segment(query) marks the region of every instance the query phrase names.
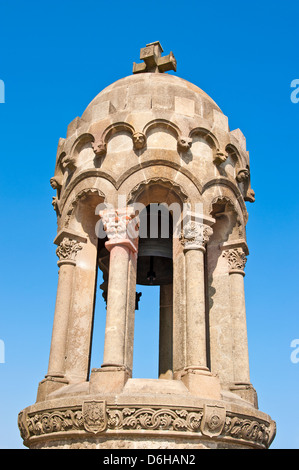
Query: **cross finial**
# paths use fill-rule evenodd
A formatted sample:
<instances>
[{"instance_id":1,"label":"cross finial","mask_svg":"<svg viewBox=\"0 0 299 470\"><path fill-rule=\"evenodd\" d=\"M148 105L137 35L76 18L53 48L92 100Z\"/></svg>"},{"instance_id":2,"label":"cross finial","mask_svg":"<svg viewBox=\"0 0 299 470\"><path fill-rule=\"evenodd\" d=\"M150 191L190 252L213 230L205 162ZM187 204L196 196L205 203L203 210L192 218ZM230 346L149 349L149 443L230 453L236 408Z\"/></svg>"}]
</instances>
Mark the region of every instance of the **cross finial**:
<instances>
[{"instance_id":1,"label":"cross finial","mask_svg":"<svg viewBox=\"0 0 299 470\"><path fill-rule=\"evenodd\" d=\"M138 63L140 64L133 63L133 74L146 72L161 73L171 70L176 71L176 59L171 51L169 55L162 57L161 55L163 51L162 47L159 41L157 41L146 45L146 47L140 50L140 59L144 61L144 63Z\"/></svg>"}]
</instances>

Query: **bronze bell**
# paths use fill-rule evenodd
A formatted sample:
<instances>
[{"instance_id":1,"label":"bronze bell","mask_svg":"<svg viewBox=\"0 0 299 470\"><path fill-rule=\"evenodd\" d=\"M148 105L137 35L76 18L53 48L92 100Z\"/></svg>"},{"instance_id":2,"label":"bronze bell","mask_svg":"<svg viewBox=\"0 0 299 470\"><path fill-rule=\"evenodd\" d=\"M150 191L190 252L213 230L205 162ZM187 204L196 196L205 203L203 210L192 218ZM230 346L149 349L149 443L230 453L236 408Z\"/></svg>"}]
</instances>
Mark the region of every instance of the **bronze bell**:
<instances>
[{"instance_id":1,"label":"bronze bell","mask_svg":"<svg viewBox=\"0 0 299 470\"><path fill-rule=\"evenodd\" d=\"M159 212L153 203L146 207L140 214L140 227L139 231L140 235L139 242L137 268L137 284L144 285L156 285L171 284L173 275L172 260L172 219L171 215L167 209L160 206Z\"/></svg>"}]
</instances>

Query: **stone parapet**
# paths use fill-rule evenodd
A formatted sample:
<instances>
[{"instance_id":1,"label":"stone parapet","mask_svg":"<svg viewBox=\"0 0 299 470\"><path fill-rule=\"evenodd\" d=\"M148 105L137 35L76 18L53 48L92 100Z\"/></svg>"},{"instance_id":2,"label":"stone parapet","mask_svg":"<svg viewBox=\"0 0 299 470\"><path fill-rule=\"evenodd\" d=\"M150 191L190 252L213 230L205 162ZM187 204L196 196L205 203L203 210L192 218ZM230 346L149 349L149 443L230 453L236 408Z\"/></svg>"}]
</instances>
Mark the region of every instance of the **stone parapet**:
<instances>
[{"instance_id":1,"label":"stone parapet","mask_svg":"<svg viewBox=\"0 0 299 470\"><path fill-rule=\"evenodd\" d=\"M240 406L221 400L205 400L186 397L183 407L179 395L169 403L167 396L158 395L151 400L146 394L137 394L129 399L120 395L117 401L108 395L100 396L86 396L48 401L28 407L19 414L18 424L25 445L31 448L111 448L121 441L125 443L125 448L160 448L162 442L167 442L167 448L187 448L189 444L193 448L223 448L264 449L269 447L275 435L276 426L269 416L253 408Z\"/></svg>"}]
</instances>

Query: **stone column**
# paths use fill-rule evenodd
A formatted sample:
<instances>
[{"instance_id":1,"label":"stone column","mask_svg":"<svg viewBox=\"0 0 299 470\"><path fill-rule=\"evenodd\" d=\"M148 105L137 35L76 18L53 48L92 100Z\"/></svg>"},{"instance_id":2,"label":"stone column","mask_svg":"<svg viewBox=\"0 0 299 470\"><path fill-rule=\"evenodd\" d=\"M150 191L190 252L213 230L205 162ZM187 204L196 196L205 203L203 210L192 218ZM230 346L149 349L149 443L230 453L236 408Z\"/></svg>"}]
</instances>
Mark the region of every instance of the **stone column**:
<instances>
[{"instance_id":1,"label":"stone column","mask_svg":"<svg viewBox=\"0 0 299 470\"><path fill-rule=\"evenodd\" d=\"M137 237L133 238L135 228L134 213L133 208L127 208L119 210L105 210L100 212L103 222L103 226L108 238L105 246L110 253L107 307L103 364L100 369L93 369L91 377L91 387L93 391L99 390L104 391L112 391L120 390L124 385L128 378L132 375L131 364L126 360L132 356L128 351L133 351L133 346L126 343L134 340L130 335L128 338L127 323L132 324L132 317L135 313L135 302L129 301L132 297L132 289L135 297L136 285L136 268L135 271L135 284L133 285L130 273L131 272L130 264L132 257L136 257L137 249ZM133 266L137 263L132 262Z\"/></svg>"},{"instance_id":2,"label":"stone column","mask_svg":"<svg viewBox=\"0 0 299 470\"><path fill-rule=\"evenodd\" d=\"M246 255L243 248L238 247L223 251L223 256L227 259L230 278L230 306L233 330L234 343L233 348L234 377L236 382L250 382L249 370L248 347L247 336L245 303L244 286L244 270L246 262Z\"/></svg>"},{"instance_id":3,"label":"stone column","mask_svg":"<svg viewBox=\"0 0 299 470\"><path fill-rule=\"evenodd\" d=\"M186 366L191 367L195 366L200 369L207 370L206 344L205 295L204 260L205 246L213 230L210 227L197 222L190 222L184 229L184 236L182 240L184 247L186 270L186 309L187 317L186 328L187 338L186 336L187 349Z\"/></svg>"},{"instance_id":4,"label":"stone column","mask_svg":"<svg viewBox=\"0 0 299 470\"><path fill-rule=\"evenodd\" d=\"M230 306L233 334L233 366L234 382L231 386L230 389L242 397L256 405L256 394L250 382L250 377L247 334L246 315L244 287L244 270L247 259L246 258L248 252L246 243L241 245L236 245L223 251L223 255L227 260L229 273L230 295Z\"/></svg>"},{"instance_id":5,"label":"stone column","mask_svg":"<svg viewBox=\"0 0 299 470\"><path fill-rule=\"evenodd\" d=\"M182 237L181 240L184 247L186 271L186 364L184 372L182 374L182 379L189 390L194 394L202 396L210 396L210 398L220 398L220 387L218 382L212 375L207 367L206 316L204 261L205 246L209 239L212 233L212 228L201 221L191 220L184 224Z\"/></svg>"},{"instance_id":6,"label":"stone column","mask_svg":"<svg viewBox=\"0 0 299 470\"><path fill-rule=\"evenodd\" d=\"M173 284L160 286L160 317L159 340L159 379L172 379L173 375Z\"/></svg>"},{"instance_id":7,"label":"stone column","mask_svg":"<svg viewBox=\"0 0 299 470\"><path fill-rule=\"evenodd\" d=\"M59 268L59 272L57 292L51 344L48 371L46 377L40 384L38 392L38 401L45 399L47 394L69 381L65 378L65 360L67 340L67 335L73 289L73 283L74 269L76 265L75 259L78 251L82 249L81 245L77 240L64 236L59 244L56 253L59 258L58 264Z\"/></svg>"}]
</instances>

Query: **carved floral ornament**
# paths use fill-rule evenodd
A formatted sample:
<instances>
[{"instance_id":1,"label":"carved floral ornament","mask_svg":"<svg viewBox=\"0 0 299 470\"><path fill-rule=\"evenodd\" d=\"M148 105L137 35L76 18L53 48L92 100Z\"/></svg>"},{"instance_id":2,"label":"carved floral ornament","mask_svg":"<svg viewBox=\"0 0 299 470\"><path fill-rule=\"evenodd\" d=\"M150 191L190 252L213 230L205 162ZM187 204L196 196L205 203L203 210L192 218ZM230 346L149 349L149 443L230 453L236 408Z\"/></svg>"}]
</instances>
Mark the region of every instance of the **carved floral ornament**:
<instances>
[{"instance_id":1,"label":"carved floral ornament","mask_svg":"<svg viewBox=\"0 0 299 470\"><path fill-rule=\"evenodd\" d=\"M181 233L180 240L185 249L201 249L205 247L209 240L213 232L211 227L202 223L195 221L189 221L185 223Z\"/></svg>"},{"instance_id":2,"label":"carved floral ornament","mask_svg":"<svg viewBox=\"0 0 299 470\"><path fill-rule=\"evenodd\" d=\"M74 261L78 251L82 249L82 247L80 243L73 239L72 239L65 237L60 243L57 249L56 250L56 254L58 257L60 262L63 261Z\"/></svg>"},{"instance_id":3,"label":"carved floral ornament","mask_svg":"<svg viewBox=\"0 0 299 470\"><path fill-rule=\"evenodd\" d=\"M137 238L138 234L139 223L139 219L135 215L135 211L133 207L128 207L116 210L114 209L108 209L100 211L99 215L100 215L103 224L103 228L109 240L126 239L126 238L133 239ZM99 233L98 236L102 236Z\"/></svg>"},{"instance_id":4,"label":"carved floral ornament","mask_svg":"<svg viewBox=\"0 0 299 470\"><path fill-rule=\"evenodd\" d=\"M223 252L222 256L226 258L228 262L229 269L232 270L239 270L243 271L245 267L247 260L246 256L243 249L241 248L232 248L234 249L230 249Z\"/></svg>"},{"instance_id":5,"label":"carved floral ornament","mask_svg":"<svg viewBox=\"0 0 299 470\"><path fill-rule=\"evenodd\" d=\"M18 419L18 424L22 438L26 441L32 437L43 436L49 434L59 433L61 440L63 431L65 434L84 431L90 434L97 435L110 431L156 431L160 433L172 431L184 436L184 433L193 433L199 436L207 436L212 439L217 437L240 440L254 445L261 448L267 448L271 443L275 434L275 423L256 419L251 417L239 416L226 410L224 406L205 404L203 408L164 407L128 406L109 405L103 400L89 400L80 405L56 410L44 410L30 413L20 412Z\"/></svg>"}]
</instances>

